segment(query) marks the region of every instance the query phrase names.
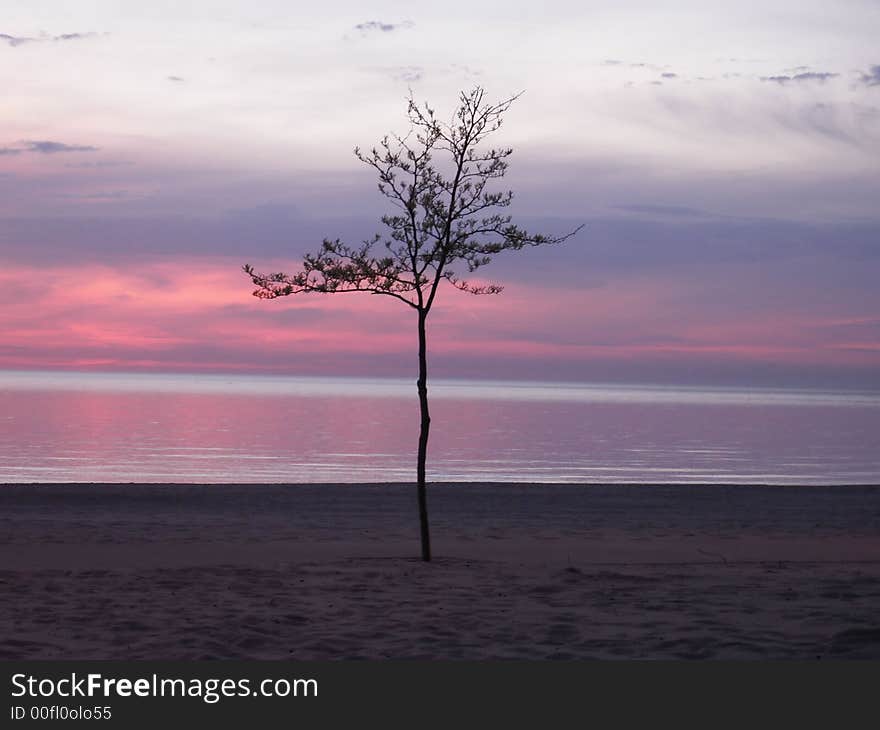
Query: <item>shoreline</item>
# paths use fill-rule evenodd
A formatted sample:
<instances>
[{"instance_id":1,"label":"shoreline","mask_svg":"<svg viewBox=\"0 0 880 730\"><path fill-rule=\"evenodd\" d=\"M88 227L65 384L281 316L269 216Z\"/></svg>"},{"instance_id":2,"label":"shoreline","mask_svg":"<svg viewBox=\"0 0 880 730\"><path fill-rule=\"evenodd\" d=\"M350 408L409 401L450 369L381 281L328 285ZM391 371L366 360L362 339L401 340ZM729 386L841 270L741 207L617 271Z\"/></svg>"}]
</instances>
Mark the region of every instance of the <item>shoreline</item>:
<instances>
[{"instance_id":1,"label":"shoreline","mask_svg":"<svg viewBox=\"0 0 880 730\"><path fill-rule=\"evenodd\" d=\"M621 487L718 488L785 488L810 489L857 488L880 489L880 483L825 483L821 484L799 483L780 484L765 482L615 482L523 481L504 481L494 480L484 481L463 480L459 481L427 481L428 486L452 487L456 486L535 487ZM245 481L226 482L136 481L37 481L33 482L0 482L0 487L60 487L73 486L106 487L131 486L140 487L283 487L369 487L373 486L392 487L414 486L415 481L368 481L354 482L332 481L287 482Z\"/></svg>"}]
</instances>

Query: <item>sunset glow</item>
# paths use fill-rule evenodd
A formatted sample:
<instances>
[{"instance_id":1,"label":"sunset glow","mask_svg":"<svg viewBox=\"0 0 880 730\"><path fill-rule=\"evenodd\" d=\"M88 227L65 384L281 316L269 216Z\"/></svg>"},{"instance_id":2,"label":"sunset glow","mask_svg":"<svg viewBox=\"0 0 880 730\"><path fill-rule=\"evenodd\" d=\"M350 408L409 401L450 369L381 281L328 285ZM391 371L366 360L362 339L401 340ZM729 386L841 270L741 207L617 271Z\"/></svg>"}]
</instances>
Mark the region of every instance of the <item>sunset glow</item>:
<instances>
[{"instance_id":1,"label":"sunset glow","mask_svg":"<svg viewBox=\"0 0 880 730\"><path fill-rule=\"evenodd\" d=\"M667 382L801 383L859 387L880 386L880 216L880 83L874 39L877 7L857 2L828 24L821 3L776 3L773 13L748 4L717 16L700 3L683 1L663 6L633 1L606 12L594 3L563 3L540 15L527 3L481 4L467 30L455 25L461 55L448 49L446 13L382 3L370 9L386 20L367 23L359 4L344 3L300 17L285 3L190 3L169 35L162 7L103 2L84 7L37 1L7 3L0 34L4 110L0 136L0 368L220 371L411 376L415 349L413 313L381 296L299 297L273 302L255 301L240 266L289 271L326 236L357 243L380 230L385 201L350 151L403 128L407 89L445 113L461 90L479 82L494 99L523 90L496 141L515 148L505 185L516 191L513 217L529 229L558 235L584 222L584 230L563 245L499 258L483 274L506 287L501 296L478 298L444 290L429 321L432 372L444 376Z\"/></svg>"}]
</instances>

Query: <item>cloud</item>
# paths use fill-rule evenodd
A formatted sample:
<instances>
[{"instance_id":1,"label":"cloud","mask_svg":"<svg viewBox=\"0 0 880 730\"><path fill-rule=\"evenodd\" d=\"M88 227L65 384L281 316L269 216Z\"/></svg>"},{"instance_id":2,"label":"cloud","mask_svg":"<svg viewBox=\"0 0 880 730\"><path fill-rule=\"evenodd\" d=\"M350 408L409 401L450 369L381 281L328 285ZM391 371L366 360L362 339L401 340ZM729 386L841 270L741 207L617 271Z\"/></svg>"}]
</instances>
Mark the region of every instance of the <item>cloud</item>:
<instances>
[{"instance_id":1,"label":"cloud","mask_svg":"<svg viewBox=\"0 0 880 730\"><path fill-rule=\"evenodd\" d=\"M135 163L131 161L119 161L106 160L102 161L92 161L73 163L65 163L64 167L78 169L98 169L128 166L134 165Z\"/></svg>"},{"instance_id":2,"label":"cloud","mask_svg":"<svg viewBox=\"0 0 880 730\"><path fill-rule=\"evenodd\" d=\"M766 77L761 77L761 81L777 83L781 85L785 85L789 83L811 82L815 81L823 83L832 78L839 76L839 73L825 72L806 72L793 75L778 75Z\"/></svg>"},{"instance_id":3,"label":"cloud","mask_svg":"<svg viewBox=\"0 0 880 730\"><path fill-rule=\"evenodd\" d=\"M797 110L795 119L790 117L786 120L780 119L781 123L791 129L799 129L860 148L867 144L873 144L872 138L859 133L861 131L854 121L847 122L839 107L833 104L817 103Z\"/></svg>"},{"instance_id":4,"label":"cloud","mask_svg":"<svg viewBox=\"0 0 880 730\"><path fill-rule=\"evenodd\" d=\"M0 41L5 41L10 47L15 47L29 43L50 42L62 42L86 39L100 35L95 32L75 32L71 33L66 33L53 36L45 35L38 37L15 36L8 34L0 33Z\"/></svg>"},{"instance_id":5,"label":"cloud","mask_svg":"<svg viewBox=\"0 0 880 730\"><path fill-rule=\"evenodd\" d=\"M862 73L860 76L860 81L867 86L880 86L880 65L872 65L867 73Z\"/></svg>"},{"instance_id":6,"label":"cloud","mask_svg":"<svg viewBox=\"0 0 880 730\"><path fill-rule=\"evenodd\" d=\"M671 79L678 78L678 74L670 72L666 72L661 74L662 78Z\"/></svg>"},{"instance_id":7,"label":"cloud","mask_svg":"<svg viewBox=\"0 0 880 730\"><path fill-rule=\"evenodd\" d=\"M389 23L373 20L360 23L354 26L354 29L366 33L374 32L387 33L397 30L410 28L414 25L412 21L404 21L400 23Z\"/></svg>"},{"instance_id":8,"label":"cloud","mask_svg":"<svg viewBox=\"0 0 880 730\"><path fill-rule=\"evenodd\" d=\"M87 32L83 33L79 32L69 33L58 35L53 37L52 40L57 41L64 41L79 40L97 36L98 34L94 32Z\"/></svg>"},{"instance_id":9,"label":"cloud","mask_svg":"<svg viewBox=\"0 0 880 730\"><path fill-rule=\"evenodd\" d=\"M630 62L618 59L605 59L600 62L600 66L609 67L626 67L636 69L645 69L659 72L669 68L669 64L661 65L653 63L643 62Z\"/></svg>"},{"instance_id":10,"label":"cloud","mask_svg":"<svg viewBox=\"0 0 880 730\"><path fill-rule=\"evenodd\" d=\"M183 82L184 78L174 75L170 75L166 77L167 80L173 82Z\"/></svg>"},{"instance_id":11,"label":"cloud","mask_svg":"<svg viewBox=\"0 0 880 730\"><path fill-rule=\"evenodd\" d=\"M805 377L823 367L829 382L852 383L856 377L876 388L876 313L865 303L845 297L805 298L831 276L833 282L849 283L851 267L829 267L816 265L793 278L791 261L770 268L764 260L741 268L672 270L649 278L622 271L604 284L583 288L583 275L561 287L555 278L547 288L523 281L498 298L475 299L445 292L436 311L433 345L438 369L460 377L481 372L481 364L491 360L494 376L546 377L548 372L582 379L666 377L729 376L735 382L754 383L756 368L776 368L779 378ZM0 356L4 366L33 367L52 363L69 367L101 361L118 368L261 369L288 365L302 372L386 375L404 375L411 342L405 309L367 296L288 298L268 306L249 296L251 286L232 259L203 258L172 261L66 263L6 266L0 274L0 322L7 346Z\"/></svg>"},{"instance_id":12,"label":"cloud","mask_svg":"<svg viewBox=\"0 0 880 730\"><path fill-rule=\"evenodd\" d=\"M99 151L98 147L83 145L71 145L59 142L46 140L27 140L23 142L25 146L23 151L34 152L44 154L50 154L70 152L86 152Z\"/></svg>"},{"instance_id":13,"label":"cloud","mask_svg":"<svg viewBox=\"0 0 880 730\"><path fill-rule=\"evenodd\" d=\"M9 46L14 47L28 43L37 41L38 39L28 37L14 36L0 32L0 40L6 41Z\"/></svg>"},{"instance_id":14,"label":"cloud","mask_svg":"<svg viewBox=\"0 0 880 730\"><path fill-rule=\"evenodd\" d=\"M100 148L88 145L71 145L55 141L45 140L24 140L16 147L0 147L0 156L7 155L18 155L26 152L44 154L50 154L72 152L89 152L98 151Z\"/></svg>"},{"instance_id":15,"label":"cloud","mask_svg":"<svg viewBox=\"0 0 880 730\"><path fill-rule=\"evenodd\" d=\"M391 69L391 73L394 80L397 81L412 83L420 81L424 76L424 68L417 66L402 66Z\"/></svg>"},{"instance_id":16,"label":"cloud","mask_svg":"<svg viewBox=\"0 0 880 730\"><path fill-rule=\"evenodd\" d=\"M459 73L469 76L478 76L482 75L482 71L464 64L453 63L449 65L450 72Z\"/></svg>"},{"instance_id":17,"label":"cloud","mask_svg":"<svg viewBox=\"0 0 880 730\"><path fill-rule=\"evenodd\" d=\"M391 79L396 82L402 82L411 84L421 81L425 76L425 70L423 67L414 65L399 65L394 66L368 67L371 72L378 73Z\"/></svg>"}]
</instances>

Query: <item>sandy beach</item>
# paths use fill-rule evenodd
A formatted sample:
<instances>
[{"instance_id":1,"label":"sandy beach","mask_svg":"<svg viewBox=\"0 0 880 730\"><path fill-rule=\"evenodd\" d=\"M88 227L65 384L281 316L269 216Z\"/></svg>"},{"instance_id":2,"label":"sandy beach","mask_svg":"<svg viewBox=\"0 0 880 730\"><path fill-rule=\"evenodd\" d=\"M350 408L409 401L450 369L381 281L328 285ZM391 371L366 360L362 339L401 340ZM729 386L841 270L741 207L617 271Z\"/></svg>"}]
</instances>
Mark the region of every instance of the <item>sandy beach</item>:
<instances>
[{"instance_id":1,"label":"sandy beach","mask_svg":"<svg viewBox=\"0 0 880 730\"><path fill-rule=\"evenodd\" d=\"M827 487L433 484L429 490L436 561L419 562L414 488L410 485L63 485L0 486L0 659L546 659L690 658L695 659L880 659L880 487Z\"/></svg>"}]
</instances>

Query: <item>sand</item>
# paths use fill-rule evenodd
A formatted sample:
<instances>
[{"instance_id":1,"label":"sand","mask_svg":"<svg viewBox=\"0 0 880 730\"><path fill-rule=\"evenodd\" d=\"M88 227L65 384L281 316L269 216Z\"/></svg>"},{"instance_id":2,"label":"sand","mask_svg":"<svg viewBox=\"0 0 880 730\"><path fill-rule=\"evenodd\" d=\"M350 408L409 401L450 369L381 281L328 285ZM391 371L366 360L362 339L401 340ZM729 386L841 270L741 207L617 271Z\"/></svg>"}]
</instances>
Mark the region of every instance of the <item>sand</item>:
<instances>
[{"instance_id":1,"label":"sand","mask_svg":"<svg viewBox=\"0 0 880 730\"><path fill-rule=\"evenodd\" d=\"M390 485L9 485L0 487L0 659L614 659L637 658L738 659L880 659L880 487L823 487L438 484L429 486L436 560L430 564L419 562L414 487Z\"/></svg>"}]
</instances>

